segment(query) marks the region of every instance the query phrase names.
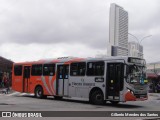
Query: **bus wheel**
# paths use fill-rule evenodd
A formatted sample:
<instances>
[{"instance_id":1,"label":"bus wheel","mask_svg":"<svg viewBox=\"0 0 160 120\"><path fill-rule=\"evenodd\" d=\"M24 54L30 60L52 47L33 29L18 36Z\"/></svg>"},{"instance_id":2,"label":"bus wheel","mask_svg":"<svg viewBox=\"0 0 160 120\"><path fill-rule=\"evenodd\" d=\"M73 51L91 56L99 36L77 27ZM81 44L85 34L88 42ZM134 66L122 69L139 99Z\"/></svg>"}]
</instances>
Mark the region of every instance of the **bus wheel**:
<instances>
[{"instance_id":1,"label":"bus wheel","mask_svg":"<svg viewBox=\"0 0 160 120\"><path fill-rule=\"evenodd\" d=\"M91 94L90 101L92 104L100 105L105 103L104 98L104 97L103 93L99 90L98 90L96 91L95 91Z\"/></svg>"},{"instance_id":2,"label":"bus wheel","mask_svg":"<svg viewBox=\"0 0 160 120\"><path fill-rule=\"evenodd\" d=\"M110 101L113 105L117 105L119 102L120 101Z\"/></svg>"},{"instance_id":3,"label":"bus wheel","mask_svg":"<svg viewBox=\"0 0 160 120\"><path fill-rule=\"evenodd\" d=\"M40 98L46 98L48 96L44 96L43 93L43 88L39 86L37 88L36 86L35 93L35 97Z\"/></svg>"}]
</instances>

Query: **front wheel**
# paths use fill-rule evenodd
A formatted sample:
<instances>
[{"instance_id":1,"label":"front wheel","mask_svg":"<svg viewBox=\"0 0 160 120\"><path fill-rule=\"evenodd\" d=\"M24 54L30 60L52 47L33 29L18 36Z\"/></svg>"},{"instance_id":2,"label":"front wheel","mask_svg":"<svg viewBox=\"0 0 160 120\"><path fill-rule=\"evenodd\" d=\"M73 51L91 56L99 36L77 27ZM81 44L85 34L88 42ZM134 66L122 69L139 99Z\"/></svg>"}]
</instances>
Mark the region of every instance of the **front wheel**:
<instances>
[{"instance_id":1,"label":"front wheel","mask_svg":"<svg viewBox=\"0 0 160 120\"><path fill-rule=\"evenodd\" d=\"M90 101L91 103L96 105L100 105L105 103L104 98L104 97L103 93L99 90L96 91L95 91L91 94Z\"/></svg>"}]
</instances>

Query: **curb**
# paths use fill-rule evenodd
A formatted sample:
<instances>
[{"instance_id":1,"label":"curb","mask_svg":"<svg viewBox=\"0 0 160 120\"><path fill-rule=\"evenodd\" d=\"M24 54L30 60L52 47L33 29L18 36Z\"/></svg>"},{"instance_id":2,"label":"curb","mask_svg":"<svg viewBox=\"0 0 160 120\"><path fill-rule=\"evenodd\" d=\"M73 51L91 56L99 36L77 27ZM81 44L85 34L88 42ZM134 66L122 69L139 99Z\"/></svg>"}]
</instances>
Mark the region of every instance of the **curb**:
<instances>
[{"instance_id":1,"label":"curb","mask_svg":"<svg viewBox=\"0 0 160 120\"><path fill-rule=\"evenodd\" d=\"M160 97L160 94L156 93L148 93L149 96Z\"/></svg>"}]
</instances>

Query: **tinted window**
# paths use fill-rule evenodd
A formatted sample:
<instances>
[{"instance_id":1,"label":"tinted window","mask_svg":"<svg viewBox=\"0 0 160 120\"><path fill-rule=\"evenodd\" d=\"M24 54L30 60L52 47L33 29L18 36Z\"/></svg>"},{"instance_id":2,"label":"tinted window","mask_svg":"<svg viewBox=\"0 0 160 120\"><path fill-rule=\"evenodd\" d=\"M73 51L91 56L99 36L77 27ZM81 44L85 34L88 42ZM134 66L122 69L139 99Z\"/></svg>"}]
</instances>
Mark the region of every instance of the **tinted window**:
<instances>
[{"instance_id":1,"label":"tinted window","mask_svg":"<svg viewBox=\"0 0 160 120\"><path fill-rule=\"evenodd\" d=\"M68 79L69 70L69 66L64 66L64 79Z\"/></svg>"},{"instance_id":2,"label":"tinted window","mask_svg":"<svg viewBox=\"0 0 160 120\"><path fill-rule=\"evenodd\" d=\"M73 76L84 76L85 74L86 67L86 63L84 62L80 62L82 63L72 63L71 66L71 70L70 75Z\"/></svg>"},{"instance_id":3,"label":"tinted window","mask_svg":"<svg viewBox=\"0 0 160 120\"><path fill-rule=\"evenodd\" d=\"M71 70L70 75L75 76L79 75L78 74L78 64L76 63L72 63L71 66Z\"/></svg>"},{"instance_id":4,"label":"tinted window","mask_svg":"<svg viewBox=\"0 0 160 120\"><path fill-rule=\"evenodd\" d=\"M43 75L46 76L51 76L55 75L55 64L44 64L43 69Z\"/></svg>"},{"instance_id":5,"label":"tinted window","mask_svg":"<svg viewBox=\"0 0 160 120\"><path fill-rule=\"evenodd\" d=\"M69 67L69 65L59 65L58 68L58 79L68 79Z\"/></svg>"},{"instance_id":6,"label":"tinted window","mask_svg":"<svg viewBox=\"0 0 160 120\"><path fill-rule=\"evenodd\" d=\"M31 74L34 76L37 76L42 75L42 65L40 64L36 65L32 65L32 70Z\"/></svg>"},{"instance_id":7,"label":"tinted window","mask_svg":"<svg viewBox=\"0 0 160 120\"><path fill-rule=\"evenodd\" d=\"M24 69L24 78L30 78L30 66L25 66Z\"/></svg>"},{"instance_id":8,"label":"tinted window","mask_svg":"<svg viewBox=\"0 0 160 120\"><path fill-rule=\"evenodd\" d=\"M63 79L64 78L63 75L64 71L63 73L63 66L58 66L58 79Z\"/></svg>"},{"instance_id":9,"label":"tinted window","mask_svg":"<svg viewBox=\"0 0 160 120\"><path fill-rule=\"evenodd\" d=\"M90 76L100 76L104 75L104 62L88 62L87 65L87 75Z\"/></svg>"},{"instance_id":10,"label":"tinted window","mask_svg":"<svg viewBox=\"0 0 160 120\"><path fill-rule=\"evenodd\" d=\"M14 75L17 76L21 76L22 74L22 65L15 65L14 68Z\"/></svg>"}]
</instances>

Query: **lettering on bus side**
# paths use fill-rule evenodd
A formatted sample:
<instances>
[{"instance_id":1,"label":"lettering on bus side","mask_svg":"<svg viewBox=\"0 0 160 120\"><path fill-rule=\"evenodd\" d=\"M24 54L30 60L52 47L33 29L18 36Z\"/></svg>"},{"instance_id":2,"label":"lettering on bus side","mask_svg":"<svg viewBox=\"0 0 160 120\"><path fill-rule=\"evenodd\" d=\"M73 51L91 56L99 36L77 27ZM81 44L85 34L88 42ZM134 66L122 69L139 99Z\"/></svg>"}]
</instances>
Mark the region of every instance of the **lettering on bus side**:
<instances>
[{"instance_id":1,"label":"lettering on bus side","mask_svg":"<svg viewBox=\"0 0 160 120\"><path fill-rule=\"evenodd\" d=\"M72 82L72 85L75 86L95 86L95 83L80 83Z\"/></svg>"}]
</instances>

